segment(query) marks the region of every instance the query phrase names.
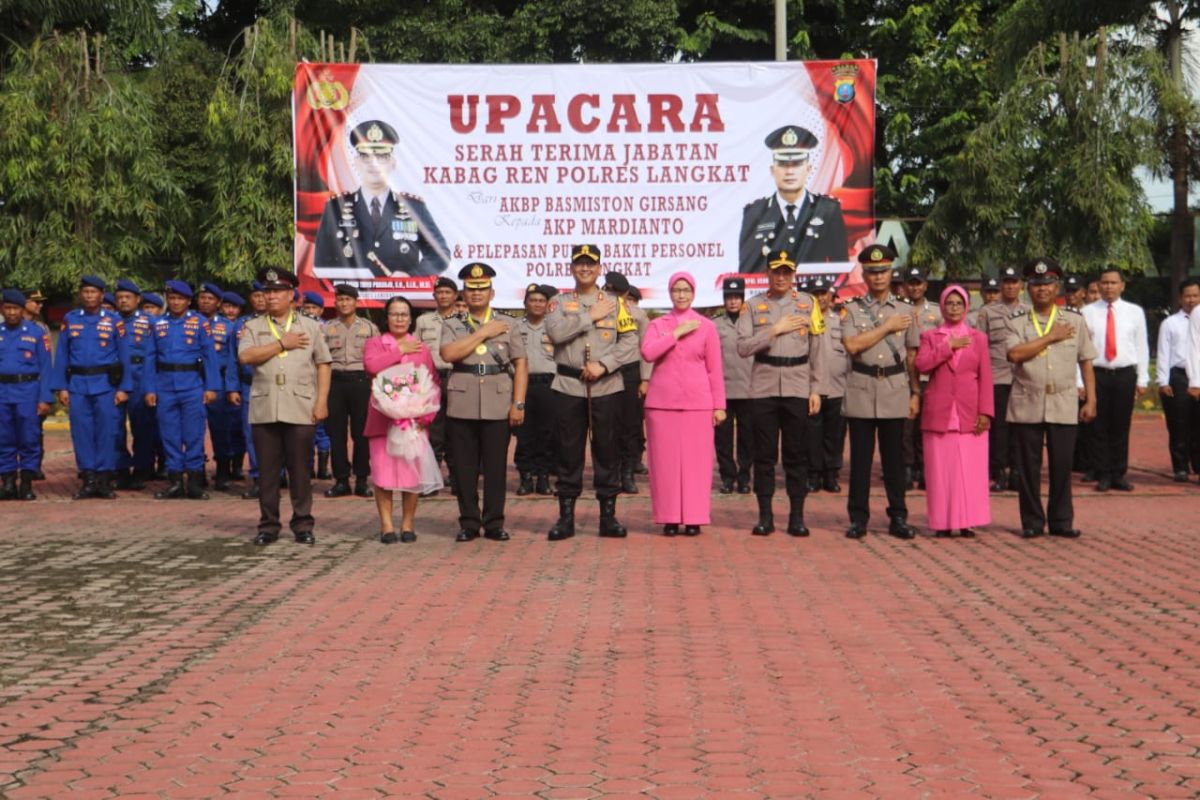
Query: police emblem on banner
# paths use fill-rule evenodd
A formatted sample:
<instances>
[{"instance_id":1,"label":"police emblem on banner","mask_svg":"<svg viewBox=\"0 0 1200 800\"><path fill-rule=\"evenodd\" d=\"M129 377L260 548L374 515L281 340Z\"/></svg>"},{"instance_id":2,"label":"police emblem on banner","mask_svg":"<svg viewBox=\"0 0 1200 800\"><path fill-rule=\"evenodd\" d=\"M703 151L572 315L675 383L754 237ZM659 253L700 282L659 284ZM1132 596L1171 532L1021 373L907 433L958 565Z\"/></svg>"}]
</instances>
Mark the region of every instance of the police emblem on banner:
<instances>
[{"instance_id":1,"label":"police emblem on banner","mask_svg":"<svg viewBox=\"0 0 1200 800\"><path fill-rule=\"evenodd\" d=\"M860 69L857 65L849 63L835 65L831 71L834 77L835 99L842 104L850 103L855 99L856 93L855 85Z\"/></svg>"},{"instance_id":2,"label":"police emblem on banner","mask_svg":"<svg viewBox=\"0 0 1200 800\"><path fill-rule=\"evenodd\" d=\"M320 72L315 81L309 84L306 94L307 103L315 110L342 110L346 108L349 102L349 94L345 87L340 81L336 81L332 73L328 68Z\"/></svg>"}]
</instances>

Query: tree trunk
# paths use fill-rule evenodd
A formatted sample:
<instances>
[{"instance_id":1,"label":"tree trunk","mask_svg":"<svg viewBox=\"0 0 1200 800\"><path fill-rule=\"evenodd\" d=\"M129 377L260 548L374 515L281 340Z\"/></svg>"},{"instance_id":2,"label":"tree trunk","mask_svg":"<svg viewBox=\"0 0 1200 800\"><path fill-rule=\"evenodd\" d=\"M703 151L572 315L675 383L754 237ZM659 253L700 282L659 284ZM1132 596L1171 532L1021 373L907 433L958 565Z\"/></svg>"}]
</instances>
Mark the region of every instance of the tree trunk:
<instances>
[{"instance_id":1,"label":"tree trunk","mask_svg":"<svg viewBox=\"0 0 1200 800\"><path fill-rule=\"evenodd\" d=\"M1189 206L1189 145L1187 131L1182 123L1172 125L1167 156L1173 185L1173 198L1172 225L1170 243L1170 274L1172 285L1177 286L1188 273L1192 258L1192 219ZM1166 33L1165 46L1170 80L1179 91L1186 91L1183 81L1182 66L1182 42L1183 34L1178 1L1172 0L1167 3L1170 20Z\"/></svg>"}]
</instances>

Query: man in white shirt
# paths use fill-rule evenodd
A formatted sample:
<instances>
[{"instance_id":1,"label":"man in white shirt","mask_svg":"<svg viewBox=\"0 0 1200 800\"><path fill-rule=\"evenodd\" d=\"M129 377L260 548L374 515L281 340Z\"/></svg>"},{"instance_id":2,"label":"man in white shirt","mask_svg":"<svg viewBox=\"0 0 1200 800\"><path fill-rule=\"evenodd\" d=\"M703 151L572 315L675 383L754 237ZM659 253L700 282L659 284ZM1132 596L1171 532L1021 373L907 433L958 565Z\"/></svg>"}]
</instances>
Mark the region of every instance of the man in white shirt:
<instances>
[{"instance_id":1,"label":"man in white shirt","mask_svg":"<svg viewBox=\"0 0 1200 800\"><path fill-rule=\"evenodd\" d=\"M1147 391L1149 380L1149 351L1145 314L1141 307L1120 299L1126 284L1120 268L1110 267L1100 272L1099 279L1100 299L1084 308L1083 314L1099 355L1094 362L1097 401L1096 432L1096 458L1097 492L1112 489L1131 491L1133 487L1125 478L1128 465L1129 432L1135 399Z\"/></svg>"},{"instance_id":2,"label":"man in white shirt","mask_svg":"<svg viewBox=\"0 0 1200 800\"><path fill-rule=\"evenodd\" d=\"M1179 310L1164 320L1159 329L1156 380L1161 398L1168 431L1169 447L1174 480L1178 482L1187 482L1190 471L1200 472L1200 403L1188 395L1188 378L1186 367L1190 336L1189 323L1192 312L1200 302L1200 279L1188 278L1179 285Z\"/></svg>"}]
</instances>

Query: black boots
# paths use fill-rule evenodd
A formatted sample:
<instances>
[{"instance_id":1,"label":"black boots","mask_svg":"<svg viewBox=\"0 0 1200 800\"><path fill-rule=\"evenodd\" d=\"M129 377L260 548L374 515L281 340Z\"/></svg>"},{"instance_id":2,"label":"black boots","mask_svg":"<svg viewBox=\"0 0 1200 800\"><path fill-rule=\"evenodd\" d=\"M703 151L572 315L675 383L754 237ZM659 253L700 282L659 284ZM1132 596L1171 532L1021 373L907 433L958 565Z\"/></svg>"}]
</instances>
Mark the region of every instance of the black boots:
<instances>
[{"instance_id":1,"label":"black boots","mask_svg":"<svg viewBox=\"0 0 1200 800\"><path fill-rule=\"evenodd\" d=\"M35 471L23 470L19 472L20 480L15 499L25 501L30 501L37 498L32 489L32 483L35 477Z\"/></svg>"},{"instance_id":2,"label":"black boots","mask_svg":"<svg viewBox=\"0 0 1200 800\"><path fill-rule=\"evenodd\" d=\"M759 511L759 518L757 523L752 530L752 535L761 536L765 536L773 533L775 529L772 508L772 497L769 495L758 495L757 499Z\"/></svg>"},{"instance_id":3,"label":"black boots","mask_svg":"<svg viewBox=\"0 0 1200 800\"><path fill-rule=\"evenodd\" d=\"M599 498L600 513L599 526L599 536L609 538L624 538L627 534L626 528L620 524L615 515L616 497Z\"/></svg>"},{"instance_id":4,"label":"black boots","mask_svg":"<svg viewBox=\"0 0 1200 800\"><path fill-rule=\"evenodd\" d=\"M637 494L639 490L634 477L634 468L622 469L621 476L621 492L628 494Z\"/></svg>"},{"instance_id":5,"label":"black boots","mask_svg":"<svg viewBox=\"0 0 1200 800\"><path fill-rule=\"evenodd\" d=\"M216 490L223 491L228 489L230 485L231 473L229 462L225 459L216 459L216 470L214 478L214 487Z\"/></svg>"},{"instance_id":6,"label":"black boots","mask_svg":"<svg viewBox=\"0 0 1200 800\"><path fill-rule=\"evenodd\" d=\"M559 541L573 537L575 533L575 513L576 497L559 497L559 518L549 532L547 537L551 541Z\"/></svg>"},{"instance_id":7,"label":"black boots","mask_svg":"<svg viewBox=\"0 0 1200 800\"><path fill-rule=\"evenodd\" d=\"M205 489L204 472L201 470L187 473L187 484L186 497L189 499L206 500L210 498Z\"/></svg>"},{"instance_id":8,"label":"black boots","mask_svg":"<svg viewBox=\"0 0 1200 800\"><path fill-rule=\"evenodd\" d=\"M532 473L524 471L520 473L520 482L516 492L516 496L526 496L533 493L534 490Z\"/></svg>"},{"instance_id":9,"label":"black boots","mask_svg":"<svg viewBox=\"0 0 1200 800\"><path fill-rule=\"evenodd\" d=\"M553 492L550 486L548 476L546 473L540 473L536 475L535 491L538 495L549 496L553 494Z\"/></svg>"},{"instance_id":10,"label":"black boots","mask_svg":"<svg viewBox=\"0 0 1200 800\"><path fill-rule=\"evenodd\" d=\"M789 535L797 537L806 537L810 535L809 529L805 526L803 518L803 510L804 498L791 498L791 504L789 513L788 524L786 531Z\"/></svg>"},{"instance_id":11,"label":"black boots","mask_svg":"<svg viewBox=\"0 0 1200 800\"><path fill-rule=\"evenodd\" d=\"M259 499L260 495L260 482L258 478L252 480L252 486L242 493L241 498L249 500L254 499Z\"/></svg>"},{"instance_id":12,"label":"black boots","mask_svg":"<svg viewBox=\"0 0 1200 800\"><path fill-rule=\"evenodd\" d=\"M95 473L89 471L85 471L80 474L80 478L82 482L80 487L73 495L73 499L79 500L95 497L96 487L96 477Z\"/></svg>"},{"instance_id":13,"label":"black boots","mask_svg":"<svg viewBox=\"0 0 1200 800\"><path fill-rule=\"evenodd\" d=\"M230 480L239 482L245 480L245 475L243 471L243 466L245 455L244 453L240 453L230 460Z\"/></svg>"},{"instance_id":14,"label":"black boots","mask_svg":"<svg viewBox=\"0 0 1200 800\"><path fill-rule=\"evenodd\" d=\"M0 477L0 500L8 500L15 499L17 491L16 486L16 474L9 472Z\"/></svg>"},{"instance_id":15,"label":"black boots","mask_svg":"<svg viewBox=\"0 0 1200 800\"><path fill-rule=\"evenodd\" d=\"M114 489L115 478L113 472L102 472L96 473L95 482L95 489L92 496L101 499L116 499L116 493Z\"/></svg>"},{"instance_id":16,"label":"black boots","mask_svg":"<svg viewBox=\"0 0 1200 800\"><path fill-rule=\"evenodd\" d=\"M324 480L333 478L329 468L330 458L330 452L318 452L317 461L318 465L315 474L316 478Z\"/></svg>"},{"instance_id":17,"label":"black boots","mask_svg":"<svg viewBox=\"0 0 1200 800\"><path fill-rule=\"evenodd\" d=\"M324 492L324 496L328 498L334 498L348 496L351 494L351 489L347 479L338 479L331 487Z\"/></svg>"},{"instance_id":18,"label":"black boots","mask_svg":"<svg viewBox=\"0 0 1200 800\"><path fill-rule=\"evenodd\" d=\"M166 488L155 493L155 498L160 500L175 499L180 499L185 497L187 493L184 484L184 477L182 472L168 472L168 478L169 484Z\"/></svg>"}]
</instances>

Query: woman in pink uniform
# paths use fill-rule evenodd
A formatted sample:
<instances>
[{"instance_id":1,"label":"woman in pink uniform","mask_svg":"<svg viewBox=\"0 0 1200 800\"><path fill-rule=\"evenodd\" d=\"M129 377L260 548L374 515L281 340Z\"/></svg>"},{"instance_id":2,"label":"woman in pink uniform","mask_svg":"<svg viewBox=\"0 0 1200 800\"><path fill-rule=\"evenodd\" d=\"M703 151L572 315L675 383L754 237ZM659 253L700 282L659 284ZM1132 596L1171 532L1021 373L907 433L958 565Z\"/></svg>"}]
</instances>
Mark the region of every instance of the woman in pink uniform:
<instances>
[{"instance_id":1,"label":"woman in pink uniform","mask_svg":"<svg viewBox=\"0 0 1200 800\"><path fill-rule=\"evenodd\" d=\"M684 535L697 536L702 525L710 524L712 474L714 461L713 427L725 419L725 399L721 350L717 329L712 321L691 309L695 293L695 279L687 272L676 272L668 282L673 309L649 324L641 346L642 357L654 365L645 402L651 497L655 523L664 525L663 534L674 537L682 524Z\"/></svg>"},{"instance_id":2,"label":"woman in pink uniform","mask_svg":"<svg viewBox=\"0 0 1200 800\"><path fill-rule=\"evenodd\" d=\"M986 335L968 326L965 319L970 297L960 285L950 285L941 293L942 324L923 333L915 362L918 372L932 375L924 396L921 423L925 452L928 520L937 537L948 537L954 529L966 537L974 536L973 528L991 522L988 487L988 431L994 412L992 375Z\"/></svg>"}]
</instances>

